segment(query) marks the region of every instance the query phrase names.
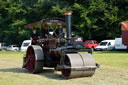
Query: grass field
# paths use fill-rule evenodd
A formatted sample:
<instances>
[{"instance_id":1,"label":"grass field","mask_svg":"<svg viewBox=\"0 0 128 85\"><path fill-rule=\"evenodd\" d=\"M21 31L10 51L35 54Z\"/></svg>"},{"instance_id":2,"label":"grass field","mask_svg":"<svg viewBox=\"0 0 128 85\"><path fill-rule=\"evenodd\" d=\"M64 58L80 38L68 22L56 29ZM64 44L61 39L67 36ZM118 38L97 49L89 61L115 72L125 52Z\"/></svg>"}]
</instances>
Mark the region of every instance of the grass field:
<instances>
[{"instance_id":1,"label":"grass field","mask_svg":"<svg viewBox=\"0 0 128 85\"><path fill-rule=\"evenodd\" d=\"M100 68L96 70L95 74L91 77L76 78L67 80L62 77L61 72L57 72L52 69L45 68L43 72L39 74L31 74L26 71L26 70L21 68L22 66L22 59L24 52L11 52L1 51L0 54L0 85L128 85L128 53L126 52L121 51L119 52L114 51L98 52L94 52L94 54L93 54L95 58L96 62L100 64Z\"/></svg>"}]
</instances>

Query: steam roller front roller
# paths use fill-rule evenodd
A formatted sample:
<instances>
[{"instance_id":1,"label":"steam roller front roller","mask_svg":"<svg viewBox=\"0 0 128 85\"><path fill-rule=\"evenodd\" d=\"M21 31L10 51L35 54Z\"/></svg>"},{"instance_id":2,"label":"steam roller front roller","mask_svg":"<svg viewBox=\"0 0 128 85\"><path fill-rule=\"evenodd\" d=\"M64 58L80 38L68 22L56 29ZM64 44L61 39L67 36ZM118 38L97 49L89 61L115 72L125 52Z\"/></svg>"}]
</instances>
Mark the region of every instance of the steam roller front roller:
<instances>
[{"instance_id":1,"label":"steam roller front roller","mask_svg":"<svg viewBox=\"0 0 128 85\"><path fill-rule=\"evenodd\" d=\"M30 73L40 73L43 69L43 64L44 56L43 51L41 47L36 45L31 45L33 46L29 46L27 50L26 55L24 59L24 62L23 67L27 69Z\"/></svg>"},{"instance_id":2,"label":"steam roller front roller","mask_svg":"<svg viewBox=\"0 0 128 85\"><path fill-rule=\"evenodd\" d=\"M66 55L63 62L62 69L61 71L63 76L66 78L70 78L83 77L88 77L93 75L95 71L96 67L97 68L94 58L91 54L87 53L79 53L75 54L66 54Z\"/></svg>"}]
</instances>

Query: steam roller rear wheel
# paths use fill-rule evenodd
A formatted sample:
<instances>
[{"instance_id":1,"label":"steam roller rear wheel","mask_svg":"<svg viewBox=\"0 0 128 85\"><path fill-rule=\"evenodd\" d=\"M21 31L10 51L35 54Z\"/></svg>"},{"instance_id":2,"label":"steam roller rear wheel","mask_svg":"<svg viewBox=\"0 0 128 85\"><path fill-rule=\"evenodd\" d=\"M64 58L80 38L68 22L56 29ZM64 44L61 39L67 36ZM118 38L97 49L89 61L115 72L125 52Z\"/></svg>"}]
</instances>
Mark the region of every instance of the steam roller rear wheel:
<instances>
[{"instance_id":1,"label":"steam roller rear wheel","mask_svg":"<svg viewBox=\"0 0 128 85\"><path fill-rule=\"evenodd\" d=\"M38 73L42 71L43 69L43 57L44 59L43 51L41 47L36 45L31 45L33 46L29 46L27 50L26 57L26 69L31 73Z\"/></svg>"},{"instance_id":2,"label":"steam roller rear wheel","mask_svg":"<svg viewBox=\"0 0 128 85\"><path fill-rule=\"evenodd\" d=\"M96 69L90 69L92 70L88 69L84 70L86 69L80 69L80 67L85 67L94 66L95 67L96 66L95 61L92 55L88 53L80 53L78 54L67 54L65 57L65 58L63 62L64 65L70 67L69 69L63 69L61 70L62 74L65 78L70 78L81 77L85 77L92 76L94 74L95 70ZM73 68L79 68L79 70L71 69Z\"/></svg>"}]
</instances>

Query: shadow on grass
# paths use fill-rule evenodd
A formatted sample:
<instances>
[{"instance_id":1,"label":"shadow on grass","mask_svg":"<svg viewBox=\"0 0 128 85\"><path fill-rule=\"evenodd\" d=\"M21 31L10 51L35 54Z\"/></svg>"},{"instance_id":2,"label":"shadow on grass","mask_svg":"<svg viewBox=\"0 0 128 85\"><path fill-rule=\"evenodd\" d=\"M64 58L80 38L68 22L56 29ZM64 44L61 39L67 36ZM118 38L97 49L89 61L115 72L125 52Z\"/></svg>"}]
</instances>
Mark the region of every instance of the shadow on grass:
<instances>
[{"instance_id":1,"label":"shadow on grass","mask_svg":"<svg viewBox=\"0 0 128 85\"><path fill-rule=\"evenodd\" d=\"M57 74L55 70L53 69L43 69L42 73L41 73L37 75L43 76L47 77L46 78L58 80L65 80L63 76L61 75L63 74Z\"/></svg>"},{"instance_id":2,"label":"shadow on grass","mask_svg":"<svg viewBox=\"0 0 128 85\"><path fill-rule=\"evenodd\" d=\"M8 72L21 73L26 73L28 72L21 68L8 68L6 69L0 69L0 72Z\"/></svg>"},{"instance_id":3,"label":"shadow on grass","mask_svg":"<svg viewBox=\"0 0 128 85\"><path fill-rule=\"evenodd\" d=\"M37 74L32 74L34 75L44 76L45 77L50 79L61 80L65 80L63 76L60 74L55 73L55 70L53 69L43 69L43 71L42 72ZM0 72L8 72L21 73L31 74L32 73L30 73L26 70L22 68L9 68L5 69L0 69Z\"/></svg>"}]
</instances>

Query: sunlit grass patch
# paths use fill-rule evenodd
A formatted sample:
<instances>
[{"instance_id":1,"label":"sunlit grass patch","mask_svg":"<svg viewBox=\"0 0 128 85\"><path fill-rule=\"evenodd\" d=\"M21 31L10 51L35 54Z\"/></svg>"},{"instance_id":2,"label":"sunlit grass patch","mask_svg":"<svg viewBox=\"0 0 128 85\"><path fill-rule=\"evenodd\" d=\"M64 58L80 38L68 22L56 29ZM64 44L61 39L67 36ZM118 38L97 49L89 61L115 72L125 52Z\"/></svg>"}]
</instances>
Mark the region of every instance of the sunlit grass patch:
<instances>
[{"instance_id":1,"label":"sunlit grass patch","mask_svg":"<svg viewBox=\"0 0 128 85\"><path fill-rule=\"evenodd\" d=\"M93 55L96 61L96 62L100 64L100 68L97 69L95 73L92 77L88 77L69 79L67 80L63 78L63 77L59 71L56 71L52 68L44 68L44 70L42 73L36 74L32 74L27 72L27 70L23 69L22 66L22 59L25 52L21 52L5 51L0 51L0 85L128 85L127 78L128 80L128 54L127 52L119 51L102 51L94 52Z\"/></svg>"}]
</instances>

